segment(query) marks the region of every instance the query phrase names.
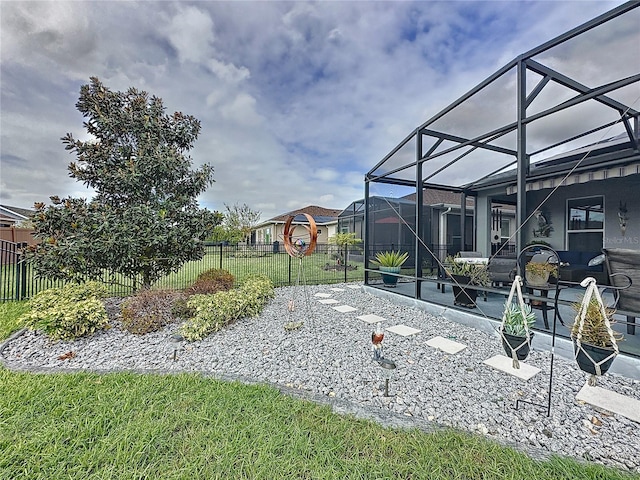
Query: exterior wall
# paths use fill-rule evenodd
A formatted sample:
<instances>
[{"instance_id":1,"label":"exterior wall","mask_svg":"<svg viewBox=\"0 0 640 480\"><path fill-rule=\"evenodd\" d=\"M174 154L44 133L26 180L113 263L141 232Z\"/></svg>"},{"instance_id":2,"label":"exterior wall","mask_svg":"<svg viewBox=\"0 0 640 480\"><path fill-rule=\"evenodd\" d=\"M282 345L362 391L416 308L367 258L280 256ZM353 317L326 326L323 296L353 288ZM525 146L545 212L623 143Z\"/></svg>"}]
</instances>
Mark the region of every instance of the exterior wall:
<instances>
[{"instance_id":1,"label":"exterior wall","mask_svg":"<svg viewBox=\"0 0 640 480\"><path fill-rule=\"evenodd\" d=\"M632 175L621 178L613 178L585 183L559 187L541 208L554 230L547 237L535 237L533 231L537 226L537 219L533 215L524 227L526 243L535 239L547 242L556 250L568 250L567 221L567 201L572 199L603 195L604 199L605 222L602 248L617 248L640 249L640 180L640 175ZM529 192L527 196L528 216L534 212L537 205L544 201L551 191L550 189ZM619 216L620 201L627 206L627 218L625 234L621 232ZM490 227L490 220L484 224L479 217L478 228L478 240L485 238L486 232ZM480 192L478 202L485 202L488 192Z\"/></svg>"},{"instance_id":2,"label":"exterior wall","mask_svg":"<svg viewBox=\"0 0 640 480\"><path fill-rule=\"evenodd\" d=\"M276 241L283 243L284 231L284 223L271 223L256 229L256 243L272 243ZM334 236L337 230L337 219L335 222L328 224L323 224L317 225L317 229L319 232L317 242L321 244L326 244L331 236ZM296 234L302 235L306 231L302 225L303 224L293 224L296 228ZM269 228L270 230L270 239L266 241L266 233Z\"/></svg>"},{"instance_id":3,"label":"exterior wall","mask_svg":"<svg viewBox=\"0 0 640 480\"><path fill-rule=\"evenodd\" d=\"M476 250L488 257L491 252L491 203L487 197L478 197L476 200L476 216L477 220L476 233ZM482 228L485 224L488 228Z\"/></svg>"}]
</instances>

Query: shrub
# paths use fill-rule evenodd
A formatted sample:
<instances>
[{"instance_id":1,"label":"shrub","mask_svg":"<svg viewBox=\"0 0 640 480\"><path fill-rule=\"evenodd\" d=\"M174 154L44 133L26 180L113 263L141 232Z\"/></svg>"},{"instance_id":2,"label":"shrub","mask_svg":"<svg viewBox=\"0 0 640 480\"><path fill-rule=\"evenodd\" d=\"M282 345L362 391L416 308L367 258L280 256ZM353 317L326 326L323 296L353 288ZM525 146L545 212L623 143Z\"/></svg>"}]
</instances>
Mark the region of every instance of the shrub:
<instances>
[{"instance_id":1,"label":"shrub","mask_svg":"<svg viewBox=\"0 0 640 480\"><path fill-rule=\"evenodd\" d=\"M83 284L69 284L62 287L49 289L36 294L29 302L30 311L21 318L28 328L41 331L51 338L69 340L93 333L97 330L109 328L107 312L101 298L106 295L106 287L96 282L87 282Z\"/></svg>"},{"instance_id":2,"label":"shrub","mask_svg":"<svg viewBox=\"0 0 640 480\"><path fill-rule=\"evenodd\" d=\"M210 269L200 274L196 280L188 290L188 294L213 294L220 291L227 291L234 287L235 277L228 271L221 269Z\"/></svg>"},{"instance_id":3,"label":"shrub","mask_svg":"<svg viewBox=\"0 0 640 480\"><path fill-rule=\"evenodd\" d=\"M184 297L176 300L171 308L171 312L174 317L179 318L185 320L192 318L195 314L195 310L188 305L188 297Z\"/></svg>"},{"instance_id":4,"label":"shrub","mask_svg":"<svg viewBox=\"0 0 640 480\"><path fill-rule=\"evenodd\" d=\"M270 279L264 276L252 276L247 278L240 288L224 292L218 292L212 295L205 295L197 294L190 297L187 304L195 313L193 317L187 321L180 327L180 331L185 339L192 341L201 339L208 335L221 329L230 323L238 319L259 314L268 300L273 297L274 293L273 285Z\"/></svg>"},{"instance_id":5,"label":"shrub","mask_svg":"<svg viewBox=\"0 0 640 480\"><path fill-rule=\"evenodd\" d=\"M174 303L185 297L183 293L170 290L142 290L128 299L122 306L122 322L125 329L132 333L141 335L159 330L163 328L168 324L174 322L175 318L173 312Z\"/></svg>"}]
</instances>

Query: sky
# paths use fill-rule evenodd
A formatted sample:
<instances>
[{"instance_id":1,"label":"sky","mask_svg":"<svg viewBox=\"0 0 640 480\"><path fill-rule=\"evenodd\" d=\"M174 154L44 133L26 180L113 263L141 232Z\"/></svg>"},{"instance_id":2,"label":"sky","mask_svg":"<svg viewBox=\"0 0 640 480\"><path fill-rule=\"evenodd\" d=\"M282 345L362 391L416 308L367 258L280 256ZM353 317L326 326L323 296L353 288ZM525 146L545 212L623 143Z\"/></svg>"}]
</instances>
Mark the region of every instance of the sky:
<instances>
[{"instance_id":1,"label":"sky","mask_svg":"<svg viewBox=\"0 0 640 480\"><path fill-rule=\"evenodd\" d=\"M75 106L81 86L95 75L111 90L141 89L162 98L168 114L178 111L195 116L203 125L191 154L194 168L207 162L213 166L215 183L199 198L200 206L224 212L225 205L244 204L261 213L261 221L311 204L340 210L364 196L364 175L411 131L518 55L618 5L621 1L413 1L285 2L267 1L143 2L127 1L23 2L0 0L0 204L31 209L35 201L49 203L50 195L90 198L93 193L69 177L67 167L76 158L64 149L60 138L69 132L79 139L89 139Z\"/></svg>"}]
</instances>

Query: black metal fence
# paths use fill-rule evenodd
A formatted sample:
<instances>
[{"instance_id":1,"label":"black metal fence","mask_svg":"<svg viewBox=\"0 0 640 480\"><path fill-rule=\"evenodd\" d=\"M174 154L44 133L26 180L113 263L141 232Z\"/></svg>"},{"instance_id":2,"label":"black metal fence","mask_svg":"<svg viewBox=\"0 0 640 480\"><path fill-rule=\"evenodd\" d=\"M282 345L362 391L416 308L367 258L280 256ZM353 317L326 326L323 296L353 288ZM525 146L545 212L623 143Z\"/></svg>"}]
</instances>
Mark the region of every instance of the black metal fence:
<instances>
[{"instance_id":1,"label":"black metal fence","mask_svg":"<svg viewBox=\"0 0 640 480\"><path fill-rule=\"evenodd\" d=\"M177 272L167 275L154 284L154 288L182 289L192 284L200 273L213 268L226 269L234 275L237 282L241 282L246 276L253 274L262 274L268 276L276 286L296 285L301 283L310 284L337 283L363 280L362 250L356 246L346 249L333 245L319 244L311 255L299 259L290 257L285 251L282 244L276 242L272 244L227 246L223 245L211 245L206 247L206 253L201 260L188 262ZM0 240L0 301L10 301L27 299L42 290L63 285L64 281L54 281L35 277L34 265L23 255L23 245ZM123 278L115 282L107 280L106 273L104 282L109 284L110 292L115 296L123 296L132 293L135 288L132 280Z\"/></svg>"}]
</instances>

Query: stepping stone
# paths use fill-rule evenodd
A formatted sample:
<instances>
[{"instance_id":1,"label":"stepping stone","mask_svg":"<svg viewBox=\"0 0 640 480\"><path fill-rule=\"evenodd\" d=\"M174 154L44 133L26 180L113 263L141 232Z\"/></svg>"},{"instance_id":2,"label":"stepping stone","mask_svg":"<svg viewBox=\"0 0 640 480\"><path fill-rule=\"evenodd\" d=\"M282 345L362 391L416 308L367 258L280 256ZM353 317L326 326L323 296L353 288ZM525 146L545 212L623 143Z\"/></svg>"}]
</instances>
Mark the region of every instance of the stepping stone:
<instances>
[{"instance_id":1,"label":"stepping stone","mask_svg":"<svg viewBox=\"0 0 640 480\"><path fill-rule=\"evenodd\" d=\"M336 292L341 292L345 291L344 289L340 288L332 288L329 290Z\"/></svg>"},{"instance_id":2,"label":"stepping stone","mask_svg":"<svg viewBox=\"0 0 640 480\"><path fill-rule=\"evenodd\" d=\"M328 298L332 296L331 294L325 293L317 293L313 295L316 297L327 298Z\"/></svg>"},{"instance_id":3,"label":"stepping stone","mask_svg":"<svg viewBox=\"0 0 640 480\"><path fill-rule=\"evenodd\" d=\"M457 353L468 347L461 343L450 340L440 336L437 336L426 342L427 345L441 350L446 353L453 354Z\"/></svg>"},{"instance_id":4,"label":"stepping stone","mask_svg":"<svg viewBox=\"0 0 640 480\"><path fill-rule=\"evenodd\" d=\"M371 324L385 321L386 319L377 315L373 314L365 314L367 315L358 316L357 318L362 320L367 323Z\"/></svg>"},{"instance_id":5,"label":"stepping stone","mask_svg":"<svg viewBox=\"0 0 640 480\"><path fill-rule=\"evenodd\" d=\"M514 369L512 365L512 359L503 355L497 355L484 361L483 363L496 369L517 377L524 380L528 380L530 379L540 372L540 369L524 363L520 361L520 369Z\"/></svg>"},{"instance_id":6,"label":"stepping stone","mask_svg":"<svg viewBox=\"0 0 640 480\"><path fill-rule=\"evenodd\" d=\"M348 288L356 290L360 290L361 288L361 286L359 285L347 285L347 289Z\"/></svg>"},{"instance_id":7,"label":"stepping stone","mask_svg":"<svg viewBox=\"0 0 640 480\"><path fill-rule=\"evenodd\" d=\"M422 331L405 325L397 325L387 328L386 330L393 333L403 336L410 336L418 333Z\"/></svg>"},{"instance_id":8,"label":"stepping stone","mask_svg":"<svg viewBox=\"0 0 640 480\"><path fill-rule=\"evenodd\" d=\"M318 303L327 304L332 304L341 303L337 300L333 299L323 299L318 301L320 302Z\"/></svg>"},{"instance_id":9,"label":"stepping stone","mask_svg":"<svg viewBox=\"0 0 640 480\"><path fill-rule=\"evenodd\" d=\"M596 386L592 387L587 384L581 389L576 396L576 400L585 402L591 405L623 416L633 421L640 423L640 401L630 397L608 390Z\"/></svg>"},{"instance_id":10,"label":"stepping stone","mask_svg":"<svg viewBox=\"0 0 640 480\"><path fill-rule=\"evenodd\" d=\"M356 308L346 305L340 305L342 306L338 306L332 307L332 308L342 313L345 313L354 311L358 310Z\"/></svg>"}]
</instances>

